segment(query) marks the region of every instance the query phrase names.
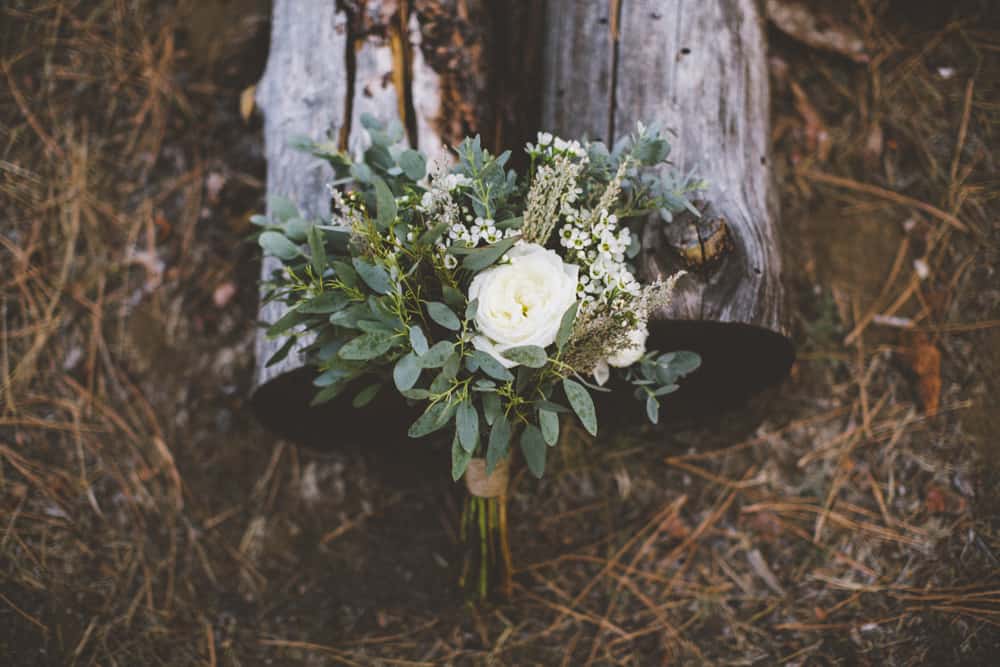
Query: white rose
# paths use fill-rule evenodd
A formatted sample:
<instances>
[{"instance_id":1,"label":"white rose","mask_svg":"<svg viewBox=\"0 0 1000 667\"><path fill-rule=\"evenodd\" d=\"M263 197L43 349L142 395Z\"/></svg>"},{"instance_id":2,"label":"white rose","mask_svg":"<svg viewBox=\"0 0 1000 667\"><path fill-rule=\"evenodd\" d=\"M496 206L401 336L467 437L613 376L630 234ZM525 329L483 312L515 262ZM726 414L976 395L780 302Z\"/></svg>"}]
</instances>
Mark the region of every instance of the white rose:
<instances>
[{"instance_id":1,"label":"white rose","mask_svg":"<svg viewBox=\"0 0 1000 667\"><path fill-rule=\"evenodd\" d=\"M555 341L563 314L576 301L578 269L576 265L564 263L557 253L536 244L522 243L508 252L510 263L495 266L478 273L472 281L469 291L469 300L478 299L476 324L480 334L473 339L473 345L478 349L491 355L507 368L518 365L500 354L510 348L529 345L545 348Z\"/></svg>"},{"instance_id":2,"label":"white rose","mask_svg":"<svg viewBox=\"0 0 1000 667\"><path fill-rule=\"evenodd\" d=\"M643 321L635 328L629 332L627 345L607 358L607 363L611 366L622 368L627 367L635 363L642 357L646 350L646 342L649 333L645 322Z\"/></svg>"}]
</instances>

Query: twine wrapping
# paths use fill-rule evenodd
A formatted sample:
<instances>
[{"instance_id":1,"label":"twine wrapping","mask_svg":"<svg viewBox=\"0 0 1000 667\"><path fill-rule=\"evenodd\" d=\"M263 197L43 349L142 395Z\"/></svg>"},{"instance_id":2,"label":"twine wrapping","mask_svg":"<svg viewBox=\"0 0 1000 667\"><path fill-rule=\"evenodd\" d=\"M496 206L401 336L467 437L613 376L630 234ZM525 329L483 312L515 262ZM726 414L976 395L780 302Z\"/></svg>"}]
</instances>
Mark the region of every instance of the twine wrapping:
<instances>
[{"instance_id":1,"label":"twine wrapping","mask_svg":"<svg viewBox=\"0 0 1000 667\"><path fill-rule=\"evenodd\" d=\"M507 459L499 461L491 474L487 477L486 470L486 460L482 458L474 458L469 461L465 474L465 480L467 488L470 494L477 497L488 498L502 497L506 494L509 478L509 463Z\"/></svg>"}]
</instances>

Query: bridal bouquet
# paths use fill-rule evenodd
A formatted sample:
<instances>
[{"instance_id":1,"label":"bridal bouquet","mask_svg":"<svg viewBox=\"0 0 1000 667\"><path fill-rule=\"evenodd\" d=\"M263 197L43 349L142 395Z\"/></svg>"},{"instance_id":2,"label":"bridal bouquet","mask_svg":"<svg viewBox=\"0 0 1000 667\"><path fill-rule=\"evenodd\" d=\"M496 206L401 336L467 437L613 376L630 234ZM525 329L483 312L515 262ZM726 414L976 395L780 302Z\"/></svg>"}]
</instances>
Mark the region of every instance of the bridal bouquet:
<instances>
[{"instance_id":1,"label":"bridal bouquet","mask_svg":"<svg viewBox=\"0 0 1000 667\"><path fill-rule=\"evenodd\" d=\"M440 432L450 434L452 478L465 478L470 495L463 520L463 534L479 529L477 589L484 594L489 571L509 572L505 502L508 461L518 449L531 473L543 476L548 450L559 442L561 414L573 414L591 435L599 432L593 392L631 391L651 422L658 422L661 398L677 389L679 380L701 363L693 352L650 350L647 325L649 314L667 304L677 277L641 285L632 262L640 249L638 226L653 218L664 225L681 209L698 213L687 198L705 184L656 167L667 164L668 142L656 128L641 126L610 149L600 142L567 141L543 132L525 149L531 164L523 178L506 168L510 152L492 156L475 137L455 147L456 163L428 167L425 155L401 145L402 127L364 117L371 144L358 161L326 144L301 141L299 146L330 162L336 175L330 187L333 215L327 220L304 221L293 202L272 196L269 217L255 216L261 248L284 263L271 282L269 298L287 303L287 314L270 326L269 335L288 338L270 363L285 356L303 334L314 337L305 352L316 369L314 404L349 399L356 408L377 400L381 393L396 391L421 411L407 432L414 439Z\"/></svg>"}]
</instances>

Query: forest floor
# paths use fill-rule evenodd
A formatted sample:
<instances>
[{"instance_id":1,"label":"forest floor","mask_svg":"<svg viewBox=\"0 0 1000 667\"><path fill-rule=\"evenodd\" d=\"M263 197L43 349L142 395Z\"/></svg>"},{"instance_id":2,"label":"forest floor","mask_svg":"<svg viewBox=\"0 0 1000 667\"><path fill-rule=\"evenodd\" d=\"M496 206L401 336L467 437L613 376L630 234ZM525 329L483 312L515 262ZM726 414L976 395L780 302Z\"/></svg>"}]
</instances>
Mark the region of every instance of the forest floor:
<instances>
[{"instance_id":1,"label":"forest floor","mask_svg":"<svg viewBox=\"0 0 1000 667\"><path fill-rule=\"evenodd\" d=\"M455 584L457 496L445 477L414 480L381 471L359 445L319 455L274 438L257 425L249 411L259 261L247 217L263 208L265 191L261 120L246 102L267 58L269 7L264 0L13 2L0 9L0 553L0 663L11 665L311 665L994 664L1000 648L1000 189L1000 13L988 1L941 3L866 1L839 3L824 43L773 13L792 1L770 2L774 164L781 197L784 263L799 360L784 385L721 420L663 428L643 427L594 441L579 433L561 448L543 482L516 475L510 509L516 572L513 599L480 608L464 604Z\"/></svg>"}]
</instances>

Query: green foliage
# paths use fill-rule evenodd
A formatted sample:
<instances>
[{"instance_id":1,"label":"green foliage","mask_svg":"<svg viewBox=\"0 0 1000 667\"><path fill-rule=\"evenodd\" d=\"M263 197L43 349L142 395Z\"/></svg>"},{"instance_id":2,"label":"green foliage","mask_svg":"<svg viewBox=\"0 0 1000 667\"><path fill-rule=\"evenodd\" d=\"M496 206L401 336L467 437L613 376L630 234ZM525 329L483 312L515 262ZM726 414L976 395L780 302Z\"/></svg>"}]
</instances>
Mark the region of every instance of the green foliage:
<instances>
[{"instance_id":1,"label":"green foliage","mask_svg":"<svg viewBox=\"0 0 1000 667\"><path fill-rule=\"evenodd\" d=\"M588 381L589 368L575 368L568 360L573 338L586 311L579 301L563 313L552 346L525 345L506 349L500 359L478 348L480 302L466 298L473 276L507 261L507 254L520 240L526 197L539 166L552 165L556 155L588 161L575 187L566 191L592 207L615 180L625 175L608 212L632 224L657 213L665 219L682 210L696 210L687 198L706 185L690 176L679 177L668 169L642 170L666 165L671 145L656 127L639 126L636 132L616 142L612 151L599 142L585 142L579 151L572 147L527 148L533 165L522 183L506 166L511 153L491 155L476 136L455 146L457 162L448 175L428 174L428 161L421 152L399 145L405 134L401 125L364 114L360 120L372 140L361 159L354 160L329 141L295 140L294 145L329 163L334 171L333 213L328 220L308 220L289 199L275 195L268 199L268 216L252 216L264 254L280 259L284 265L269 284L270 298L285 302L288 311L268 328L268 335L285 339L268 364L280 363L307 332L316 337L305 353L316 368L314 405L340 398L359 408L374 402L390 387L424 410L409 427L408 435L420 439L448 428L452 443L452 476L460 480L473 456L485 456L488 472L508 456L515 439L531 472L539 478L544 474L548 449L559 442L561 413L574 413L590 434L597 434L597 416ZM676 389L682 378L697 369L701 359L689 352L649 353L623 373L654 422L660 418L660 398ZM456 237L457 225L480 228L481 238ZM435 198L448 200L436 209Z\"/></svg>"}]
</instances>

